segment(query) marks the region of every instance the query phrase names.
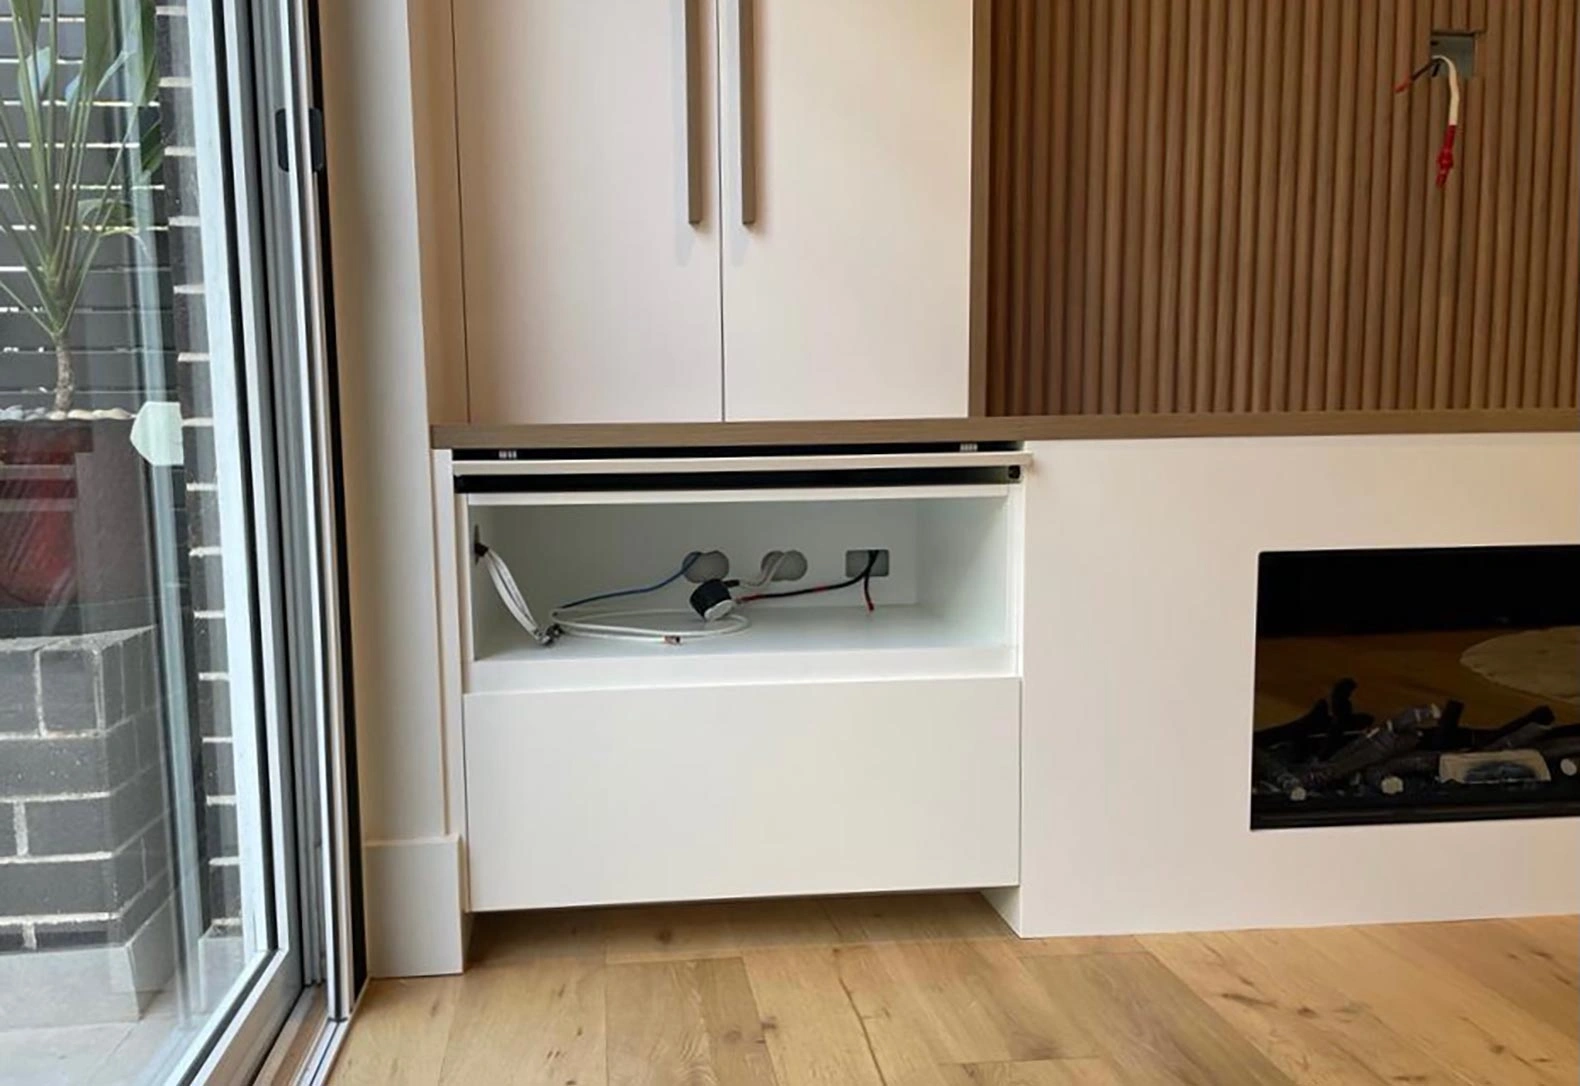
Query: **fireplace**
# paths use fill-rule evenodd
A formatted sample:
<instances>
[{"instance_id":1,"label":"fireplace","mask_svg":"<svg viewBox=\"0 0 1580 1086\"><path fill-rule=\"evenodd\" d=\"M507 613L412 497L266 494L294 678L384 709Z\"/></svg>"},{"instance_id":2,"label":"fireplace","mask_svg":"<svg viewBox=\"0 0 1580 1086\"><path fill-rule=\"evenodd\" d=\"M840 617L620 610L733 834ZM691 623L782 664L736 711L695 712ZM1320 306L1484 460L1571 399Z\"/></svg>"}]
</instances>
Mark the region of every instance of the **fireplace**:
<instances>
[{"instance_id":1,"label":"fireplace","mask_svg":"<svg viewBox=\"0 0 1580 1086\"><path fill-rule=\"evenodd\" d=\"M1580 814L1580 546L1550 546L1268 551L1259 556L1250 815L1252 829L1367 823L1542 817Z\"/></svg>"}]
</instances>

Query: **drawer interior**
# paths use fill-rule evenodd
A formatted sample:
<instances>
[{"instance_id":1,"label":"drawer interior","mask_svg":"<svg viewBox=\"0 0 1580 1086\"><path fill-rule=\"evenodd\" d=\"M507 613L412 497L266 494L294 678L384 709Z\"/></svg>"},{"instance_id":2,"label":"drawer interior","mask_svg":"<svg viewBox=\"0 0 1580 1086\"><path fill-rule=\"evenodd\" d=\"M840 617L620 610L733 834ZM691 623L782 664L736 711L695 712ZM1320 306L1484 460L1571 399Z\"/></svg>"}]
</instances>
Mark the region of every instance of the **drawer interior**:
<instances>
[{"instance_id":1,"label":"drawer interior","mask_svg":"<svg viewBox=\"0 0 1580 1086\"><path fill-rule=\"evenodd\" d=\"M952 487L692 493L468 495L464 530L504 559L535 617L546 623L554 607L584 597L657 582L679 570L692 553L707 557L662 590L597 606L594 613L641 611L677 631L706 628L687 601L704 574L747 582L774 568L781 576L758 587L733 588L736 596L790 592L847 581L872 561L874 574L861 583L826 592L742 602L736 609L750 624L738 632L669 644L566 636L545 647L532 639L505 607L487 571L475 563L465 586L468 691L602 686L633 683L946 674L1014 674L1018 655L1017 560L1019 526L1018 488L1004 484ZM795 556L775 565L774 553Z\"/></svg>"}]
</instances>

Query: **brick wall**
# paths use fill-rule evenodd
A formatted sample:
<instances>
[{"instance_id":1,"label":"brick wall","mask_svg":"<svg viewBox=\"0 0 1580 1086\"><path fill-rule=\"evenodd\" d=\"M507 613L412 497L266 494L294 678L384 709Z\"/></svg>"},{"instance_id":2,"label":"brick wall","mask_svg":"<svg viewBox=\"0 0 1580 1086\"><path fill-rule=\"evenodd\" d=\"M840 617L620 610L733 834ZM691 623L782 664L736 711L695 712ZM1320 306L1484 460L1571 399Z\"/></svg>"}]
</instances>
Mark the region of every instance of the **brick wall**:
<instances>
[{"instance_id":1,"label":"brick wall","mask_svg":"<svg viewBox=\"0 0 1580 1086\"><path fill-rule=\"evenodd\" d=\"M122 943L130 939L171 893L163 723L158 702L154 630L148 629L0 640L0 909L0 949L13 950Z\"/></svg>"}]
</instances>

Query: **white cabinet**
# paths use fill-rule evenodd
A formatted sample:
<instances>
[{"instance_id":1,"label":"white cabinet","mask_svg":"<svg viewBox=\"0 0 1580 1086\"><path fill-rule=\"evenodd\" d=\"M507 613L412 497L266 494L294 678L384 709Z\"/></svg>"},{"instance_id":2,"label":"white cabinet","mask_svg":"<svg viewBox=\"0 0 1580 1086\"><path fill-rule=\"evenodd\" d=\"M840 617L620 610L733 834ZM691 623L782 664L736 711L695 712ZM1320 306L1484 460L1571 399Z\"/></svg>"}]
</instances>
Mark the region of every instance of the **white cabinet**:
<instances>
[{"instance_id":1,"label":"white cabinet","mask_svg":"<svg viewBox=\"0 0 1580 1086\"><path fill-rule=\"evenodd\" d=\"M726 417L732 420L965 416L969 407L968 322L970 224L972 0L750 0L745 6L726 0L722 22L725 228L723 298ZM754 11L756 50L738 48L742 10ZM749 186L755 173L755 222L742 224L743 172Z\"/></svg>"},{"instance_id":2,"label":"white cabinet","mask_svg":"<svg viewBox=\"0 0 1580 1086\"><path fill-rule=\"evenodd\" d=\"M455 5L456 101L470 419L478 423L670 421L959 416L967 414L972 0L470 0Z\"/></svg>"},{"instance_id":3,"label":"white cabinet","mask_svg":"<svg viewBox=\"0 0 1580 1086\"><path fill-rule=\"evenodd\" d=\"M470 901L479 910L756 896L1007 886L1019 881L1022 451L1001 451L463 460L437 453L435 481L442 561L440 593L448 658L446 722L453 794L463 797ZM735 631L711 636L689 604L688 554L702 555L738 598ZM674 632L661 640L610 638L608 625L577 631L566 600L602 600L589 617ZM798 555L797 571L755 587L742 584L775 553ZM883 554L885 564L865 583L849 576L851 556ZM558 639L528 634L519 615L548 620L559 609ZM607 595L627 585L648 586L638 594Z\"/></svg>"},{"instance_id":4,"label":"white cabinet","mask_svg":"<svg viewBox=\"0 0 1580 1086\"><path fill-rule=\"evenodd\" d=\"M699 216L689 208L690 178L715 205L712 109L687 108L688 68L697 93L713 75L712 3L591 0L467 0L453 5L468 395L471 422L483 423L667 421L718 421L722 394L718 220L716 209Z\"/></svg>"}]
</instances>

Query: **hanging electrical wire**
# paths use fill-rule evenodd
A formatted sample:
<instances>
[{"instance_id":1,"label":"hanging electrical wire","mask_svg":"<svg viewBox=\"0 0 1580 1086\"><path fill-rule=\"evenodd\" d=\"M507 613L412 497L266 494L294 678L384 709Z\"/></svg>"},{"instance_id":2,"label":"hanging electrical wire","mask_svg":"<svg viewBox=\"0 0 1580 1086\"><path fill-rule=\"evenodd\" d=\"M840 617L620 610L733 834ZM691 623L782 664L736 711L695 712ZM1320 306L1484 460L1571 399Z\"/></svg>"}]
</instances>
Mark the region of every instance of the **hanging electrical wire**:
<instances>
[{"instance_id":1,"label":"hanging electrical wire","mask_svg":"<svg viewBox=\"0 0 1580 1086\"><path fill-rule=\"evenodd\" d=\"M1454 165L1454 148L1460 120L1462 94L1458 69L1452 58L1442 54L1433 54L1426 63L1394 86L1395 93L1402 93L1410 89L1413 84L1424 76L1434 77L1446 69L1450 96L1447 124L1436 160L1437 167L1436 186L1440 189L1445 188Z\"/></svg>"}]
</instances>

